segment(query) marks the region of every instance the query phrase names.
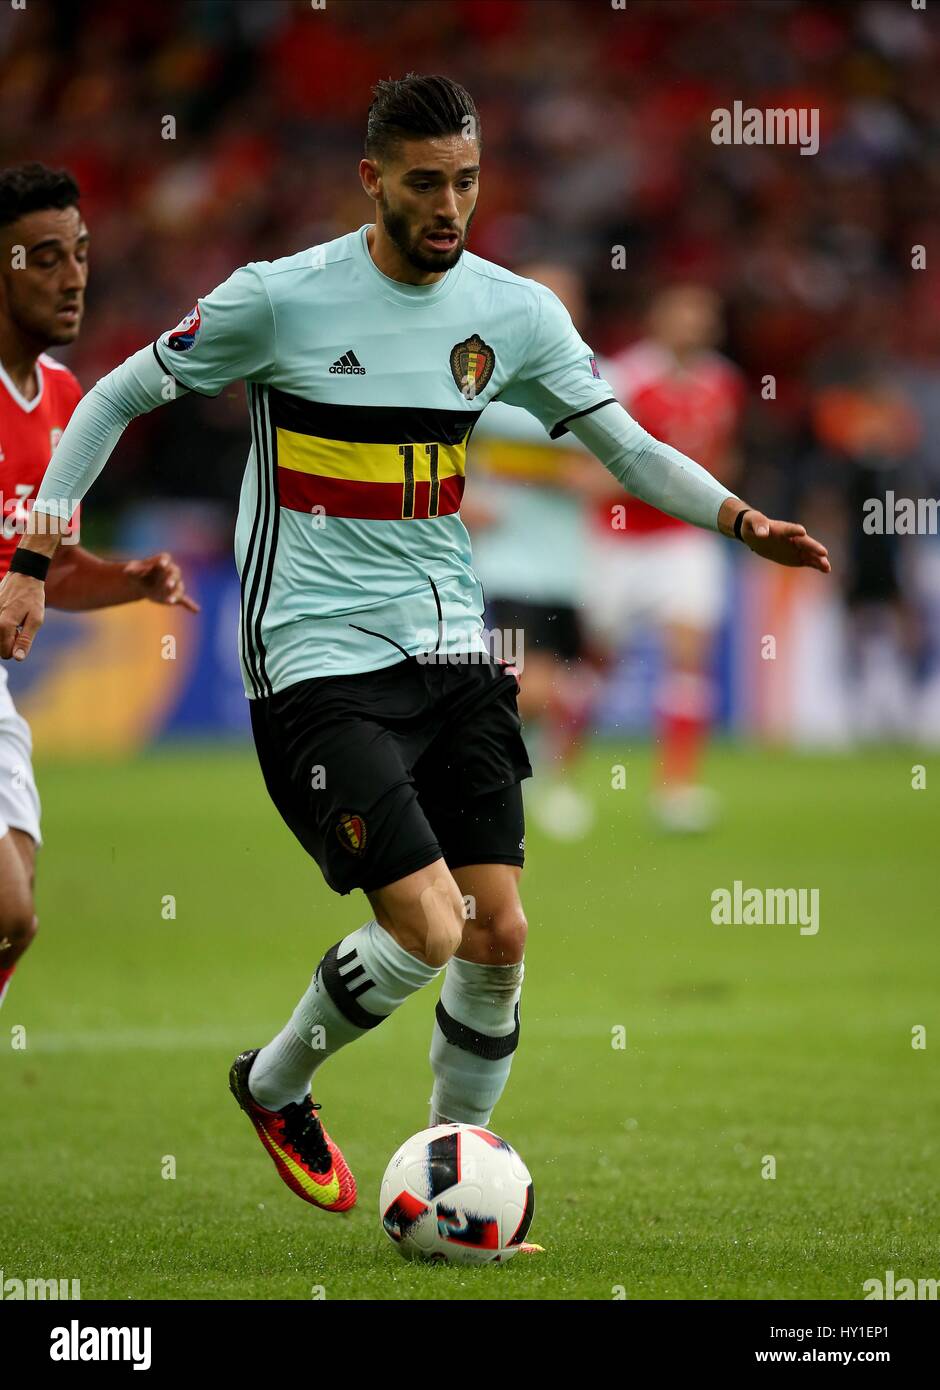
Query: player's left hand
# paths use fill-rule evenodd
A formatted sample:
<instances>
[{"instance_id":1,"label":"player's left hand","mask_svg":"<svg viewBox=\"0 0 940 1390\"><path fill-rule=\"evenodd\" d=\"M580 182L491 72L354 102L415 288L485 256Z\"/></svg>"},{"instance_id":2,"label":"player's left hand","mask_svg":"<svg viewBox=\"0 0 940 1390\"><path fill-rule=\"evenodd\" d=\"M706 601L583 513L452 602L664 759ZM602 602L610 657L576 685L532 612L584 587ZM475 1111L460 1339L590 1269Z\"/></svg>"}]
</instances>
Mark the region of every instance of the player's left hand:
<instances>
[{"instance_id":1,"label":"player's left hand","mask_svg":"<svg viewBox=\"0 0 940 1390\"><path fill-rule=\"evenodd\" d=\"M741 526L741 540L754 552L764 558L786 566L812 568L824 573L831 573L831 567L826 547L807 534L805 527L797 523L774 520L751 508L744 517Z\"/></svg>"},{"instance_id":2,"label":"player's left hand","mask_svg":"<svg viewBox=\"0 0 940 1390\"><path fill-rule=\"evenodd\" d=\"M124 566L124 573L138 592L139 597L161 604L181 606L194 613L200 612L199 604L187 594L180 568L166 551L144 559L129 561Z\"/></svg>"}]
</instances>

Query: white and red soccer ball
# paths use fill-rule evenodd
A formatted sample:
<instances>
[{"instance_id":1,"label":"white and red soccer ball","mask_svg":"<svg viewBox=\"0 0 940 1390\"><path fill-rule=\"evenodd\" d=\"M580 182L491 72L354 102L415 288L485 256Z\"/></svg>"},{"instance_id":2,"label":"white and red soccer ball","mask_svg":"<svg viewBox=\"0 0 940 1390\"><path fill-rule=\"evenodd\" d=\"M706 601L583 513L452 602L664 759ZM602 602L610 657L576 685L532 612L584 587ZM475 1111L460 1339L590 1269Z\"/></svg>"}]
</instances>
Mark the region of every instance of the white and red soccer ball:
<instances>
[{"instance_id":1,"label":"white and red soccer ball","mask_svg":"<svg viewBox=\"0 0 940 1390\"><path fill-rule=\"evenodd\" d=\"M482 1127L465 1124L446 1124L423 1130L407 1140L391 1158L381 1184L380 1215L384 1230L406 1259L465 1264L504 1262L516 1254L526 1237L534 1212L534 1186L526 1165L508 1143Z\"/></svg>"}]
</instances>

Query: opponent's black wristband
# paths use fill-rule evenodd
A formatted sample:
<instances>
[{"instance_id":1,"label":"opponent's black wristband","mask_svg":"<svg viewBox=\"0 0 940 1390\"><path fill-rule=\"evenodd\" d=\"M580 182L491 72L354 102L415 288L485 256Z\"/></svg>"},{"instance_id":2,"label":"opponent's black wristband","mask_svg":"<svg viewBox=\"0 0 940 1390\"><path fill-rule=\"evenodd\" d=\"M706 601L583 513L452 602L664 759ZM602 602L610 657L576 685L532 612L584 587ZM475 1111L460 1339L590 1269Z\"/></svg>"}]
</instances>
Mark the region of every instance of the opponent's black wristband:
<instances>
[{"instance_id":1,"label":"opponent's black wristband","mask_svg":"<svg viewBox=\"0 0 940 1390\"><path fill-rule=\"evenodd\" d=\"M10 573L21 573L41 581L46 579L52 558L20 546L14 551L9 568Z\"/></svg>"},{"instance_id":2,"label":"opponent's black wristband","mask_svg":"<svg viewBox=\"0 0 940 1390\"><path fill-rule=\"evenodd\" d=\"M736 539L743 540L741 533L744 516L755 509L745 508L737 514L733 526L733 534Z\"/></svg>"}]
</instances>

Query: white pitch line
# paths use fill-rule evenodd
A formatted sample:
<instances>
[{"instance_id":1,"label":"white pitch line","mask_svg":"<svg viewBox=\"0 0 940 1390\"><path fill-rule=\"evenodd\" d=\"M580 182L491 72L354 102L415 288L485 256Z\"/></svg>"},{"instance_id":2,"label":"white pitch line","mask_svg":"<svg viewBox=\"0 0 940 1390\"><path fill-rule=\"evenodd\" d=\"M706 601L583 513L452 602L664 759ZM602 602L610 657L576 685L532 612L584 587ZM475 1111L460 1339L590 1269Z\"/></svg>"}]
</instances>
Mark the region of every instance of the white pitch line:
<instances>
[{"instance_id":1,"label":"white pitch line","mask_svg":"<svg viewBox=\"0 0 940 1390\"><path fill-rule=\"evenodd\" d=\"M42 1054L95 1053L121 1051L167 1051L208 1050L245 1047L247 1038L250 1045L261 1045L277 1031L277 1023L270 1021L256 1026L184 1028L162 1027L105 1030L79 1030L67 1032L47 1032L38 1025L26 1025L26 1047L16 1054L25 1057ZM525 1025L525 1031L547 1037L574 1037L607 1036L610 1028L606 1021L586 1018L568 1018L563 1020L543 1019ZM5 1050L2 1046L2 1032L19 1024L10 1009L0 1026L0 1049Z\"/></svg>"},{"instance_id":2,"label":"white pitch line","mask_svg":"<svg viewBox=\"0 0 940 1390\"><path fill-rule=\"evenodd\" d=\"M38 1054L89 1053L120 1051L161 1051L209 1050L228 1047L237 1049L244 1045L245 1038L267 1039L273 1032L271 1023L261 1027L240 1029L222 1028L181 1029L175 1028L149 1028L60 1032L45 1032L38 1026L26 1026L26 1045L18 1055L26 1058ZM4 1025L16 1026L9 1009L9 1020L4 1019Z\"/></svg>"},{"instance_id":3,"label":"white pitch line","mask_svg":"<svg viewBox=\"0 0 940 1390\"><path fill-rule=\"evenodd\" d=\"M263 1024L190 1028L164 1026L47 1032L39 1025L26 1023L26 1047L20 1051L13 1049L16 1056L141 1051L163 1052L228 1049L262 1045L278 1031L278 1021L272 1019ZM629 1050L655 1048L659 1040L709 1032L716 1037L723 1037L723 1024L713 1017L706 1020L691 1010L679 1016L637 1019L631 1024L629 1014L625 1022ZM523 1039L534 1036L547 1041L567 1039L595 1039L609 1043L612 1026L625 1020L615 1017L613 1008L608 1015L523 1018ZM767 1014L759 1021L751 1021L748 1028L756 1036L786 1025L789 1014L782 1010L778 1017ZM0 1057L8 1050L3 1034L24 1022L16 1018L13 1009L8 1007L0 1019ZM433 1013L426 1022L430 1028Z\"/></svg>"}]
</instances>

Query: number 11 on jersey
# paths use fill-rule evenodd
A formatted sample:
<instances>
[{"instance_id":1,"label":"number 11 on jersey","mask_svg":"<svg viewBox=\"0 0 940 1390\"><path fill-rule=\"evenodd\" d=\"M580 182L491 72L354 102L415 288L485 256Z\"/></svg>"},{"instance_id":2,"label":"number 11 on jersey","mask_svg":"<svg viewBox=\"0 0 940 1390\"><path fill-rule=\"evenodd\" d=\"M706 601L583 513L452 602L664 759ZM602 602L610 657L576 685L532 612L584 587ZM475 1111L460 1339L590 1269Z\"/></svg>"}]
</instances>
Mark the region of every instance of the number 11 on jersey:
<instances>
[{"instance_id":1,"label":"number 11 on jersey","mask_svg":"<svg viewBox=\"0 0 940 1390\"><path fill-rule=\"evenodd\" d=\"M404 471L402 514L403 519L415 519L415 483L414 444L399 445L399 453L403 455ZM427 517L432 518L438 516L439 498L439 464L438 460L439 446L436 442L423 446L429 457L430 482Z\"/></svg>"}]
</instances>

